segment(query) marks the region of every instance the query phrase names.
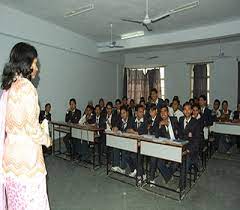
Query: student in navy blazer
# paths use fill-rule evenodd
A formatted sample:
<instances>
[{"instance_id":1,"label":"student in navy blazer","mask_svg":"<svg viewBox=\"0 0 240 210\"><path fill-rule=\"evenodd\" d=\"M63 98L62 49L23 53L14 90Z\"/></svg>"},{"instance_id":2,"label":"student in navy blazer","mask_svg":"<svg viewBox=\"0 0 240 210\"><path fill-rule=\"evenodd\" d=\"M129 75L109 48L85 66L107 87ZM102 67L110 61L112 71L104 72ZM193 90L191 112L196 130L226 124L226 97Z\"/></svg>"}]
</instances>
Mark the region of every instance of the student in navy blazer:
<instances>
[{"instance_id":1,"label":"student in navy blazer","mask_svg":"<svg viewBox=\"0 0 240 210\"><path fill-rule=\"evenodd\" d=\"M156 105L158 110L159 109L165 104L163 103L165 103L163 99L159 98L158 97L158 92L156 88L152 88L154 89L151 89L150 93L151 99L151 103L157 104Z\"/></svg>"},{"instance_id":2,"label":"student in navy blazer","mask_svg":"<svg viewBox=\"0 0 240 210\"><path fill-rule=\"evenodd\" d=\"M129 130L128 128L128 132L131 133L138 135L148 134L148 124L147 120L144 116L144 106L142 105L138 105L136 108L136 117L132 120L131 125ZM134 177L135 177L137 173L138 176L138 179L141 180L141 178L144 172L143 169L142 157L139 158L138 163L137 162L136 158L136 154L131 154L130 156L129 154L127 161L131 171L132 172L128 175ZM137 165L139 169L139 171L137 171L137 170Z\"/></svg>"},{"instance_id":3,"label":"student in navy blazer","mask_svg":"<svg viewBox=\"0 0 240 210\"><path fill-rule=\"evenodd\" d=\"M148 132L150 135L154 135L155 136L156 131L158 128L160 120L160 116L158 112L156 104L152 104L150 105L149 116L150 114L148 121Z\"/></svg>"},{"instance_id":4,"label":"student in navy blazer","mask_svg":"<svg viewBox=\"0 0 240 210\"><path fill-rule=\"evenodd\" d=\"M126 156L127 158L128 152L115 148L113 148L112 155L113 153L112 162L112 169L110 170L119 172L125 175L125 170L127 167ZM128 131L131 127L131 117L130 119L129 114L127 106L123 105L120 109L121 118L118 121L115 127L113 127L113 132L120 132L124 133ZM120 157L121 155L121 159Z\"/></svg>"},{"instance_id":5,"label":"student in navy blazer","mask_svg":"<svg viewBox=\"0 0 240 210\"><path fill-rule=\"evenodd\" d=\"M187 168L189 168L191 164L194 164L196 167L198 164L199 147L200 141L200 126L198 120L192 117L192 107L190 103L186 102L183 107L183 110L184 116L180 118L179 123L179 135L180 139L186 140L190 141L189 142L187 146L187 152L189 153L189 157L187 161Z\"/></svg>"},{"instance_id":6,"label":"student in navy blazer","mask_svg":"<svg viewBox=\"0 0 240 210\"><path fill-rule=\"evenodd\" d=\"M205 95L201 95L199 98L199 103L201 110L201 116L204 128L205 127L207 127L213 125L213 119L211 110L207 107L207 97Z\"/></svg>"},{"instance_id":7,"label":"student in navy blazer","mask_svg":"<svg viewBox=\"0 0 240 210\"><path fill-rule=\"evenodd\" d=\"M169 115L169 111L167 106L163 106L160 110L160 114L161 120L156 130L155 137L157 138L161 137L166 138L173 140L178 139L179 133L179 126L178 121L176 117L170 117ZM155 183L154 179L156 170L158 168L164 179L166 183L170 180L176 168L176 164L172 162L167 161L160 159L155 158L151 158L150 169L150 183L153 184ZM168 163L168 168L167 166Z\"/></svg>"}]
</instances>

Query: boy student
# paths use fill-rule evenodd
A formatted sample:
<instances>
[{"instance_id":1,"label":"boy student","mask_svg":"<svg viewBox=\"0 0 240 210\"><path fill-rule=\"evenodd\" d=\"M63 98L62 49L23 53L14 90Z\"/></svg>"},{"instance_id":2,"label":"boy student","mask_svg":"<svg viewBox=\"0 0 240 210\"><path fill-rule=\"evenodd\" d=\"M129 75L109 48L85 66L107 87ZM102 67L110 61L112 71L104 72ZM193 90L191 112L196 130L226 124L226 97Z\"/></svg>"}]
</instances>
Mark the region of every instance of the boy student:
<instances>
[{"instance_id":1,"label":"boy student","mask_svg":"<svg viewBox=\"0 0 240 210\"><path fill-rule=\"evenodd\" d=\"M116 124L116 120L117 120L115 115L113 115L113 106L112 102L108 102L106 105L106 111L105 120L106 126L106 130L112 130L112 129Z\"/></svg>"},{"instance_id":2,"label":"boy student","mask_svg":"<svg viewBox=\"0 0 240 210\"><path fill-rule=\"evenodd\" d=\"M207 97L205 95L201 95L199 98L199 103L201 110L201 117L203 122L203 126L206 127L213 125L213 121L210 109L208 109L207 104Z\"/></svg>"},{"instance_id":3,"label":"boy student","mask_svg":"<svg viewBox=\"0 0 240 210\"><path fill-rule=\"evenodd\" d=\"M132 121L130 127L131 128L126 131L129 133L135 134L139 135L148 134L148 125L147 120L144 116L144 106L142 105L138 105L136 108L136 116ZM139 182L141 182L141 178L143 175L143 168L142 159L140 156L138 163L137 162L135 155L136 154L130 154L128 160L128 162L131 172L128 176L135 177L137 173ZM138 164L139 171L137 171L137 166Z\"/></svg>"},{"instance_id":4,"label":"boy student","mask_svg":"<svg viewBox=\"0 0 240 210\"><path fill-rule=\"evenodd\" d=\"M156 130L159 124L160 120L160 115L159 117L158 112L156 104L150 104L150 110L149 112L150 116L148 122L148 132L150 135L154 135L155 137Z\"/></svg>"},{"instance_id":5,"label":"boy student","mask_svg":"<svg viewBox=\"0 0 240 210\"><path fill-rule=\"evenodd\" d=\"M220 116L221 118L220 105L220 101L217 99L214 100L213 108L211 113L213 122L215 122L219 121Z\"/></svg>"},{"instance_id":6,"label":"boy student","mask_svg":"<svg viewBox=\"0 0 240 210\"><path fill-rule=\"evenodd\" d=\"M152 103L156 104L157 108L158 109L162 107L164 103L163 99L159 98L158 97L158 92L156 88L152 88L154 89L151 89L150 94L151 99L151 103Z\"/></svg>"},{"instance_id":7,"label":"boy student","mask_svg":"<svg viewBox=\"0 0 240 210\"><path fill-rule=\"evenodd\" d=\"M189 142L187 146L187 152L189 153L189 157L187 160L187 169L189 169L192 163L193 164L197 167L198 165L198 163L199 145L200 141L200 126L197 119L193 118L192 115L192 107L190 103L188 102L186 102L183 106L183 110L184 116L180 118L179 123L179 135L180 139L188 140Z\"/></svg>"},{"instance_id":8,"label":"boy student","mask_svg":"<svg viewBox=\"0 0 240 210\"><path fill-rule=\"evenodd\" d=\"M115 148L113 148L112 169L110 170L115 171L124 174L125 174L125 170L127 166L126 157L128 153L129 152L125 151ZM121 116L121 117L116 124L116 125L117 126L113 127L113 132L117 132L119 131L123 132L127 132L128 129L130 129L131 123L131 119L129 116L129 114L127 106L122 106L120 110ZM120 157L121 155L121 159Z\"/></svg>"},{"instance_id":9,"label":"boy student","mask_svg":"<svg viewBox=\"0 0 240 210\"><path fill-rule=\"evenodd\" d=\"M172 102L173 116L177 117L177 118L179 122L180 117L184 116L183 115L183 112L179 110L180 103L179 99L175 98L174 98Z\"/></svg>"},{"instance_id":10,"label":"boy student","mask_svg":"<svg viewBox=\"0 0 240 210\"><path fill-rule=\"evenodd\" d=\"M76 108L76 101L73 97L69 102L69 109L67 111L65 118L65 122L77 124L79 121L81 117L81 111ZM63 139L64 142L67 150L67 155L70 155L73 149L74 148L75 148L76 144L75 146L73 142L73 148L72 148L71 144L72 142L71 135L69 134L67 134Z\"/></svg>"},{"instance_id":11,"label":"boy student","mask_svg":"<svg viewBox=\"0 0 240 210\"><path fill-rule=\"evenodd\" d=\"M155 135L156 138L162 138L160 137L171 139L173 140L178 139L179 133L179 126L178 121L176 117L171 117L167 106L164 106L160 108L160 115L161 119L160 122L157 127ZM158 168L164 179L166 184L170 180L176 168L176 164L172 162L168 163L169 162L161 159L153 158L151 158L150 167L150 181L151 185L150 186L155 183L155 174L156 168Z\"/></svg>"}]
</instances>

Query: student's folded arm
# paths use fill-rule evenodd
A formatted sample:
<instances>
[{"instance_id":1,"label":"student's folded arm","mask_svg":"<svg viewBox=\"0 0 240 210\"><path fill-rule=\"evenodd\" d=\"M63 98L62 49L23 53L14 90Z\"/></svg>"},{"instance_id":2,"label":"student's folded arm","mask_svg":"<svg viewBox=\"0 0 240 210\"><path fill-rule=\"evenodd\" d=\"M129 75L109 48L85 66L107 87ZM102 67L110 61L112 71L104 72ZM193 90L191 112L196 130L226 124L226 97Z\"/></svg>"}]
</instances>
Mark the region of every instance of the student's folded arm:
<instances>
[{"instance_id":1,"label":"student's folded arm","mask_svg":"<svg viewBox=\"0 0 240 210\"><path fill-rule=\"evenodd\" d=\"M48 147L51 145L51 139L49 136L40 125L38 119L39 106L38 103L38 96L36 90L32 85L28 84L26 88L27 90L22 95L20 104L21 103L25 104L24 115L24 122L26 130L27 135L37 144L42 145L44 145Z\"/></svg>"}]
</instances>

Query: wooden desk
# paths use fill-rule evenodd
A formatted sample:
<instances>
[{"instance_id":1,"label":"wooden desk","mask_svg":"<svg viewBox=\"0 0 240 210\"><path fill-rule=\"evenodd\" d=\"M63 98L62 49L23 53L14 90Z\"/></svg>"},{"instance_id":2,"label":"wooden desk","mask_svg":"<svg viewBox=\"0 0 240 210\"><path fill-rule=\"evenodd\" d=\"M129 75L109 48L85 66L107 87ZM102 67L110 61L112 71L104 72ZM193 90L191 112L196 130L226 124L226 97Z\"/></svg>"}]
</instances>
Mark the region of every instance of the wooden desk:
<instances>
[{"instance_id":1,"label":"wooden desk","mask_svg":"<svg viewBox=\"0 0 240 210\"><path fill-rule=\"evenodd\" d=\"M240 135L240 123L223 122L215 122L210 130L211 131L215 133L225 134L234 135Z\"/></svg>"},{"instance_id":2,"label":"wooden desk","mask_svg":"<svg viewBox=\"0 0 240 210\"><path fill-rule=\"evenodd\" d=\"M52 124L53 138L53 153L56 155L60 155L64 154L61 150L61 139L60 141L61 136L60 135L61 133L70 134L72 138L78 139L81 141L86 141L93 144L93 168L95 168L95 139L97 136L97 132L102 131L103 131L103 129L88 125L84 125L69 123L54 121L52 121L51 124ZM59 150L56 151L55 148L54 139L55 141L55 132L58 132L59 134ZM73 154L71 154L71 161L73 158ZM101 158L99 157L99 162L101 162ZM98 155L100 156L101 154Z\"/></svg>"}]
</instances>

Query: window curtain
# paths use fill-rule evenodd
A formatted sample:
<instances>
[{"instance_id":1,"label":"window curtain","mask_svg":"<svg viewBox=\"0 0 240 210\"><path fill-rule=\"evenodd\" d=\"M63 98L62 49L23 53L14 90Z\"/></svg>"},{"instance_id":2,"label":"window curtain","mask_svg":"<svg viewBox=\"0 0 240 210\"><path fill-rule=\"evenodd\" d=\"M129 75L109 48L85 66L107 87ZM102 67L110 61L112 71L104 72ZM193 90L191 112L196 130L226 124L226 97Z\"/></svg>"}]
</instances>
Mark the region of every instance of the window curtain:
<instances>
[{"instance_id":1,"label":"window curtain","mask_svg":"<svg viewBox=\"0 0 240 210\"><path fill-rule=\"evenodd\" d=\"M193 95L194 97L198 97L203 94L207 96L207 64L195 64L193 70L194 74L193 83Z\"/></svg>"},{"instance_id":2,"label":"window curtain","mask_svg":"<svg viewBox=\"0 0 240 210\"><path fill-rule=\"evenodd\" d=\"M159 69L153 69L148 71L147 71L149 83L149 90L153 89L151 88L156 88L158 90L159 98L161 95L161 86L160 71Z\"/></svg>"},{"instance_id":3,"label":"window curtain","mask_svg":"<svg viewBox=\"0 0 240 210\"><path fill-rule=\"evenodd\" d=\"M157 69L148 70L147 73L142 70L133 69L127 68L125 68L124 71L124 88L123 88L125 92L122 92L125 94L126 91L128 99L133 99L137 102L139 102L140 98L140 97L144 97L146 101L147 101L149 94L150 96L150 91L152 88L156 88L159 93L159 97L161 94L161 86L160 71L161 70Z\"/></svg>"}]
</instances>

